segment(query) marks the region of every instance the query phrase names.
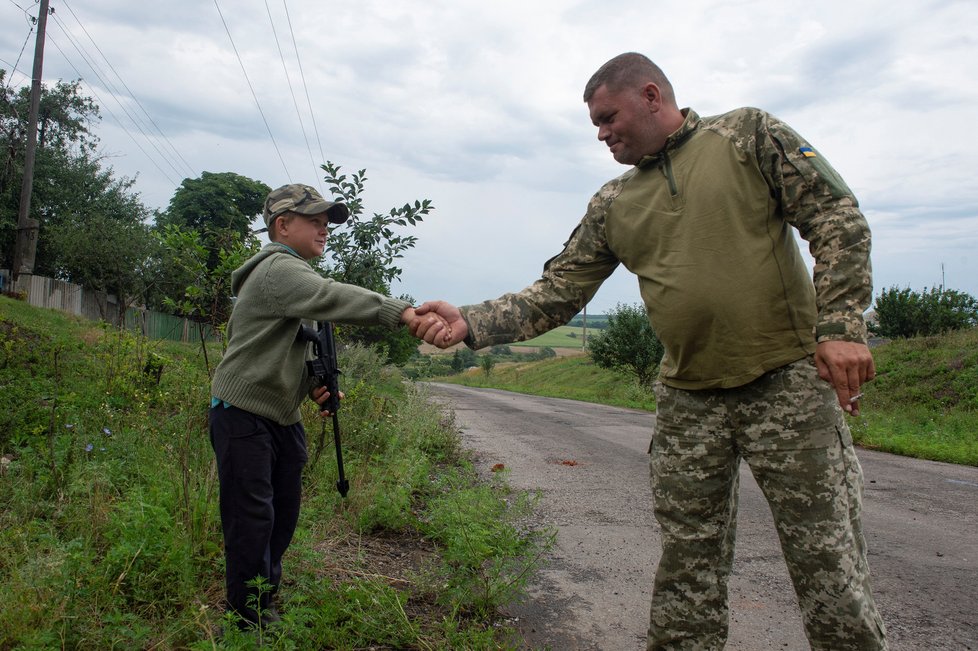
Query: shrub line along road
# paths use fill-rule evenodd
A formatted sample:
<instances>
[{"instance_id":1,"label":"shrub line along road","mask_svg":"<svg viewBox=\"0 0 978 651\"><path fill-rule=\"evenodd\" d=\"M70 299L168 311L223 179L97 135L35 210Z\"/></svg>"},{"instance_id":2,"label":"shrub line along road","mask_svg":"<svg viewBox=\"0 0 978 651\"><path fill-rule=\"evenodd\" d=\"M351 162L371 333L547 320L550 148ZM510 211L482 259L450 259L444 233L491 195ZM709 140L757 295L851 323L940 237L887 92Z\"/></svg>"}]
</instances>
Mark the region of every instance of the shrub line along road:
<instances>
[{"instance_id":1,"label":"shrub line along road","mask_svg":"<svg viewBox=\"0 0 978 651\"><path fill-rule=\"evenodd\" d=\"M540 525L558 530L557 543L529 590L529 599L508 609L532 649L644 650L653 572L659 555L659 533L652 517L647 452L655 414L594 404L443 384L430 384L431 399L453 410L466 447L474 452L479 470L487 473L494 464L504 464L512 488L542 493L537 516ZM978 468L923 461L859 449L866 480L864 522L876 597L889 633L891 651L978 650ZM795 599L768 508L747 466L742 464L736 557L730 584L731 621L728 651L808 650Z\"/></svg>"}]
</instances>

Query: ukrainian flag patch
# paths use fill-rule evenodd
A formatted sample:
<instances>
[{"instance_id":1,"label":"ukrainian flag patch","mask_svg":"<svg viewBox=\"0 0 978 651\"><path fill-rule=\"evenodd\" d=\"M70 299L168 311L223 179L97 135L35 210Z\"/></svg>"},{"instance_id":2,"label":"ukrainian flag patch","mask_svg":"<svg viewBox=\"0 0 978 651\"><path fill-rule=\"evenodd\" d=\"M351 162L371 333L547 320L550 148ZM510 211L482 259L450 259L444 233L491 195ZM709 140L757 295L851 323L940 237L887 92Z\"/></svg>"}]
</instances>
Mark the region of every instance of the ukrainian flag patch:
<instances>
[{"instance_id":1,"label":"ukrainian flag patch","mask_svg":"<svg viewBox=\"0 0 978 651\"><path fill-rule=\"evenodd\" d=\"M816 153L812 148L808 147L800 147L799 149L800 153L806 157L816 157Z\"/></svg>"}]
</instances>

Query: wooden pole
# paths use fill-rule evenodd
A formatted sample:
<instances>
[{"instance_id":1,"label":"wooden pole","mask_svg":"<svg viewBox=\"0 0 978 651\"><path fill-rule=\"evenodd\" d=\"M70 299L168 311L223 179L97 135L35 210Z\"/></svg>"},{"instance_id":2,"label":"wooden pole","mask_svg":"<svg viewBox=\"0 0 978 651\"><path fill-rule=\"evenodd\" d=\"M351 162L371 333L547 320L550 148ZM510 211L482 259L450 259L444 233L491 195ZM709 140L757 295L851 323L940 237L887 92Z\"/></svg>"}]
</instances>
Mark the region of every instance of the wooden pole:
<instances>
[{"instance_id":1,"label":"wooden pole","mask_svg":"<svg viewBox=\"0 0 978 651\"><path fill-rule=\"evenodd\" d=\"M44 44L47 18L49 11L49 0L40 0L33 68L24 170L18 215L17 234L12 272L15 284L20 274L33 275L39 223L30 217L30 211L37 138L37 129L42 77Z\"/></svg>"}]
</instances>

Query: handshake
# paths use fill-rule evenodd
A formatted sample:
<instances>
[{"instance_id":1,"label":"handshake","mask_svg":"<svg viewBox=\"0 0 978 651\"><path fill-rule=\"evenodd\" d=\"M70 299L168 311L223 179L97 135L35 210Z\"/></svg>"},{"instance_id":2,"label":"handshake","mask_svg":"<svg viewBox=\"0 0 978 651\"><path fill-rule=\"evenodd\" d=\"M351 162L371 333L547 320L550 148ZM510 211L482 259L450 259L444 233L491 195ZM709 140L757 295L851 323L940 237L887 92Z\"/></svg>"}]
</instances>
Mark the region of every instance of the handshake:
<instances>
[{"instance_id":1,"label":"handshake","mask_svg":"<svg viewBox=\"0 0 978 651\"><path fill-rule=\"evenodd\" d=\"M444 349L463 341L468 334L468 326L457 307L443 301L428 301L417 307L407 307L401 315L401 320L408 328L412 335L428 343Z\"/></svg>"}]
</instances>

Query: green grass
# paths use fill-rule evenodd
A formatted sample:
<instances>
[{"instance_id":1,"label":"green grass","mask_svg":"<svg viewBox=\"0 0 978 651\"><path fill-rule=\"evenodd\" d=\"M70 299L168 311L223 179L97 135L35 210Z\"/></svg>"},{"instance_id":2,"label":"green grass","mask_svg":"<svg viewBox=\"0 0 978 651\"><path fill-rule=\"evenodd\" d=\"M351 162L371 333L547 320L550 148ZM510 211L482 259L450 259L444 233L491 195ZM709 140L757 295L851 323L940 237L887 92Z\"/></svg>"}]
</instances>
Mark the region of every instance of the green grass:
<instances>
[{"instance_id":1,"label":"green grass","mask_svg":"<svg viewBox=\"0 0 978 651\"><path fill-rule=\"evenodd\" d=\"M865 385L860 417L851 421L855 439L863 446L897 454L978 467L978 329L969 329L940 336L893 340L873 350L877 371L877 379Z\"/></svg>"},{"instance_id":2,"label":"green grass","mask_svg":"<svg viewBox=\"0 0 978 651\"><path fill-rule=\"evenodd\" d=\"M598 367L586 356L574 356L533 362L498 363L488 376L480 369L469 370L463 374L437 378L438 381L461 384L468 386L497 388L522 393L578 400L638 409L655 410L654 397L639 386L637 382L621 374Z\"/></svg>"},{"instance_id":3,"label":"green grass","mask_svg":"<svg viewBox=\"0 0 978 651\"><path fill-rule=\"evenodd\" d=\"M548 542L547 533L520 528L533 501L500 482L482 484L460 446L457 428L369 349L352 348L340 353L345 398L341 412L350 494L345 500L335 491L336 469L331 448L304 475L303 511L294 541L285 559L287 583L280 592L283 621L262 632L239 633L222 620L223 559L214 464L207 434L208 379L199 347L153 341L0 296L0 389L4 402L0 426L0 649L70 648L237 649L309 649L332 648L479 649L516 648L518 636L497 617L498 606L521 595ZM302 414L314 453L321 422L311 402ZM164 362L159 382L143 370L150 359ZM213 632L223 622L227 635L221 640ZM221 354L217 346L209 351L212 362Z\"/></svg>"},{"instance_id":4,"label":"green grass","mask_svg":"<svg viewBox=\"0 0 978 651\"><path fill-rule=\"evenodd\" d=\"M861 402L861 416L848 419L856 442L865 447L907 456L978 467L978 328L950 333L944 336L891 341L873 349L878 373L876 379L863 387L865 395ZM523 393L574 399L612 405L654 410L654 399L625 377L597 367L585 356L524 363L498 364L488 377L480 370L469 371L462 375L437 378L442 381L478 387L491 387Z\"/></svg>"},{"instance_id":5,"label":"green grass","mask_svg":"<svg viewBox=\"0 0 978 651\"><path fill-rule=\"evenodd\" d=\"M563 348L573 348L582 349L584 331L582 327L561 326L536 338L522 342L511 344L514 347L540 347ZM589 329L588 338L597 331Z\"/></svg>"}]
</instances>

